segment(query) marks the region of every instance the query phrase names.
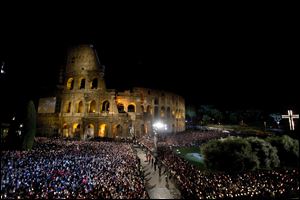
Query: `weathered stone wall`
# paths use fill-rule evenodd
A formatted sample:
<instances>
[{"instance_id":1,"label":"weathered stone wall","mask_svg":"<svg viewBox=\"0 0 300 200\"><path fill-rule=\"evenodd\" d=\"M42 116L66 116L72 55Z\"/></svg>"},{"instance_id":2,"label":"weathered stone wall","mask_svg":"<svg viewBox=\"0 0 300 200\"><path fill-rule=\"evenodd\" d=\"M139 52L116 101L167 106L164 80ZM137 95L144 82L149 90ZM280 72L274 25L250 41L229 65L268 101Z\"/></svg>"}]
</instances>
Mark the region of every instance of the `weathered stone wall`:
<instances>
[{"instance_id":1,"label":"weathered stone wall","mask_svg":"<svg viewBox=\"0 0 300 200\"><path fill-rule=\"evenodd\" d=\"M70 50L67 61L65 77L65 82L59 95L61 102L60 112L55 115L40 115L38 123L42 133L48 133L55 128L61 136L72 137L79 136L84 139L89 136L93 137L97 136L106 137L129 137L134 135L138 137L152 133L152 124L157 121L161 121L167 124L168 128L167 132L177 132L185 130L185 103L182 97L169 92L144 88L135 88L121 92L106 89L104 78L104 68L99 61L96 52L88 45L81 45ZM124 107L124 111L120 112L122 106Z\"/></svg>"}]
</instances>

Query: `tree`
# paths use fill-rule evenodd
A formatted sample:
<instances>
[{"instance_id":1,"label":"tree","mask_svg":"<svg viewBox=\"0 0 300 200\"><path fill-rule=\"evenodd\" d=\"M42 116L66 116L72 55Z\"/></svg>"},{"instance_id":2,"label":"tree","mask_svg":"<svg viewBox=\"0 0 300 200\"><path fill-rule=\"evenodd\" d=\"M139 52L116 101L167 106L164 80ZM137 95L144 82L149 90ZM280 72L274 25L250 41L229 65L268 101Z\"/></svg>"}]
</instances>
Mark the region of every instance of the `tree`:
<instances>
[{"instance_id":1,"label":"tree","mask_svg":"<svg viewBox=\"0 0 300 200\"><path fill-rule=\"evenodd\" d=\"M246 139L250 144L252 148L252 151L258 156L259 162L259 168L272 169L270 168L278 167L280 162L279 158L277 154L277 150L276 147L274 147L268 142L262 139L260 139L256 137L250 137Z\"/></svg>"},{"instance_id":2,"label":"tree","mask_svg":"<svg viewBox=\"0 0 300 200\"><path fill-rule=\"evenodd\" d=\"M204 155L205 163L208 168L217 170L226 171L234 171L253 170L259 168L259 160L256 154L252 152L252 149L250 143L243 139L238 137L228 137L228 138L216 140L212 140L205 144L201 147L201 151Z\"/></svg>"},{"instance_id":3,"label":"tree","mask_svg":"<svg viewBox=\"0 0 300 200\"><path fill-rule=\"evenodd\" d=\"M26 117L24 121L24 132L25 132L23 141L22 145L22 149L25 150L29 150L31 149L33 145L34 139L36 132L36 110L33 101L29 101L27 108Z\"/></svg>"},{"instance_id":4,"label":"tree","mask_svg":"<svg viewBox=\"0 0 300 200\"><path fill-rule=\"evenodd\" d=\"M285 166L292 167L300 165L299 164L298 158L299 160L299 141L290 137L286 135L284 135L282 136L268 137L266 140L271 143L271 145L276 147L278 151L278 155L280 160L281 166Z\"/></svg>"}]
</instances>

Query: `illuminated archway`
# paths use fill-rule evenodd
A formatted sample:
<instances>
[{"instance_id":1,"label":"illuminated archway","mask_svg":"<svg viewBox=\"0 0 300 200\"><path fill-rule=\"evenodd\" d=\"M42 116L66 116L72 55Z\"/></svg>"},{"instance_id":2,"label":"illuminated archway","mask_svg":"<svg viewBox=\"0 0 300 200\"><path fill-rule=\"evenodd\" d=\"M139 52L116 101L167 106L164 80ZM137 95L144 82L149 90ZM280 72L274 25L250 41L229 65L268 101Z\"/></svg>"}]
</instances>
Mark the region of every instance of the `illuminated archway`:
<instances>
[{"instance_id":1,"label":"illuminated archway","mask_svg":"<svg viewBox=\"0 0 300 200\"><path fill-rule=\"evenodd\" d=\"M69 130L69 126L66 122L63 126L63 137L70 137Z\"/></svg>"},{"instance_id":2,"label":"illuminated archway","mask_svg":"<svg viewBox=\"0 0 300 200\"><path fill-rule=\"evenodd\" d=\"M85 133L84 136L85 138L83 139L87 139L95 137L94 136L94 125L92 124L88 124L85 129Z\"/></svg>"},{"instance_id":3,"label":"illuminated archway","mask_svg":"<svg viewBox=\"0 0 300 200\"><path fill-rule=\"evenodd\" d=\"M78 104L77 111L77 113L83 113L83 103L81 100Z\"/></svg>"},{"instance_id":4,"label":"illuminated archway","mask_svg":"<svg viewBox=\"0 0 300 200\"><path fill-rule=\"evenodd\" d=\"M72 102L68 101L66 102L65 103L65 111L63 112L67 113L70 113L71 111L71 103Z\"/></svg>"},{"instance_id":5,"label":"illuminated archway","mask_svg":"<svg viewBox=\"0 0 300 200\"><path fill-rule=\"evenodd\" d=\"M69 78L67 82L67 88L68 90L72 90L74 86L74 79L73 78Z\"/></svg>"},{"instance_id":6,"label":"illuminated archway","mask_svg":"<svg viewBox=\"0 0 300 200\"><path fill-rule=\"evenodd\" d=\"M89 113L95 113L96 109L96 101L94 100L92 101L91 102L89 108Z\"/></svg>"},{"instance_id":7,"label":"illuminated archway","mask_svg":"<svg viewBox=\"0 0 300 200\"><path fill-rule=\"evenodd\" d=\"M80 138L80 134L81 126L79 123L74 123L73 126L73 133L74 137Z\"/></svg>"},{"instance_id":8,"label":"illuminated archway","mask_svg":"<svg viewBox=\"0 0 300 200\"><path fill-rule=\"evenodd\" d=\"M165 107L163 106L161 107L161 111L160 115L162 118L165 117Z\"/></svg>"},{"instance_id":9,"label":"illuminated archway","mask_svg":"<svg viewBox=\"0 0 300 200\"><path fill-rule=\"evenodd\" d=\"M122 135L123 129L123 127L119 124L115 126L113 132L113 138L117 138L122 137L123 133Z\"/></svg>"},{"instance_id":10,"label":"illuminated archway","mask_svg":"<svg viewBox=\"0 0 300 200\"><path fill-rule=\"evenodd\" d=\"M107 129L107 125L105 124L101 124L99 127L98 136L100 137L104 137L108 134L106 134Z\"/></svg>"},{"instance_id":11,"label":"illuminated archway","mask_svg":"<svg viewBox=\"0 0 300 200\"><path fill-rule=\"evenodd\" d=\"M110 107L109 100L108 102L107 100L103 102L102 105L102 112L108 112L109 110L109 105Z\"/></svg>"}]
</instances>

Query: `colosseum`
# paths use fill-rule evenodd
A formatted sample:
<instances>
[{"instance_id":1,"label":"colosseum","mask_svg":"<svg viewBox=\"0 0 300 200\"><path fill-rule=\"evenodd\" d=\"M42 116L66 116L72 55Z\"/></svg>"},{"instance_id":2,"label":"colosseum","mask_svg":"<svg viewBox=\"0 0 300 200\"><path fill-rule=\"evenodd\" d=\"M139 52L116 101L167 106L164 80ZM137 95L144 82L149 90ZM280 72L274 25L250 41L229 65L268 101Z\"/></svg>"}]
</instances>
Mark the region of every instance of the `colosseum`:
<instances>
[{"instance_id":1,"label":"colosseum","mask_svg":"<svg viewBox=\"0 0 300 200\"><path fill-rule=\"evenodd\" d=\"M104 78L105 67L101 65L95 49L92 45L80 45L69 49L64 70L60 74L59 84L54 96L40 98L39 101L37 121L37 130L38 134L47 136L56 135L67 137L85 139L96 137L118 138L139 137L153 133L153 123L160 121L166 124L163 132L168 133L185 131L185 102L183 97L170 92L145 88L134 88L127 90L121 92L113 89L107 89Z\"/></svg>"}]
</instances>

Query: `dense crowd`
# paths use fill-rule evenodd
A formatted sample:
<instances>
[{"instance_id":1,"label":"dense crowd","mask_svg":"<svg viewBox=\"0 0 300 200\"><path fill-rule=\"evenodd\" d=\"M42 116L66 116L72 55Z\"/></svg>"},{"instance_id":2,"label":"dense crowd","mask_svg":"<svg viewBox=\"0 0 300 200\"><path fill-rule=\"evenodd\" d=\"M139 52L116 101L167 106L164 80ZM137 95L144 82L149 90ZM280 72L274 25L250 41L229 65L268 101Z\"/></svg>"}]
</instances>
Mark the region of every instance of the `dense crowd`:
<instances>
[{"instance_id":1,"label":"dense crowd","mask_svg":"<svg viewBox=\"0 0 300 200\"><path fill-rule=\"evenodd\" d=\"M164 140L166 145L181 146L193 146L203 144L201 143L206 142L211 139L219 138L223 137L227 137L229 134L228 132L216 131L186 131L184 132L183 132L172 134L166 137L165 138Z\"/></svg>"},{"instance_id":2,"label":"dense crowd","mask_svg":"<svg viewBox=\"0 0 300 200\"><path fill-rule=\"evenodd\" d=\"M141 199L145 199L149 197L146 191L140 162L133 150L129 144L112 142L71 141L43 139L38 140L32 151L5 151L1 152L1 199L9 198L13 199L24 198L36 199L43 198L77 198L81 199L86 198Z\"/></svg>"},{"instance_id":3,"label":"dense crowd","mask_svg":"<svg viewBox=\"0 0 300 200\"><path fill-rule=\"evenodd\" d=\"M165 165L169 169L171 174L178 186L183 197L188 199L193 198L207 199L224 198L240 198L244 197L247 198L251 197L266 198L281 197L279 198L289 197L290 194L299 196L299 169L279 170L270 170L246 172L237 174L232 174L221 172L214 172L202 171L192 165L187 161L180 157L175 155L169 147L160 147L159 152L159 158Z\"/></svg>"}]
</instances>

